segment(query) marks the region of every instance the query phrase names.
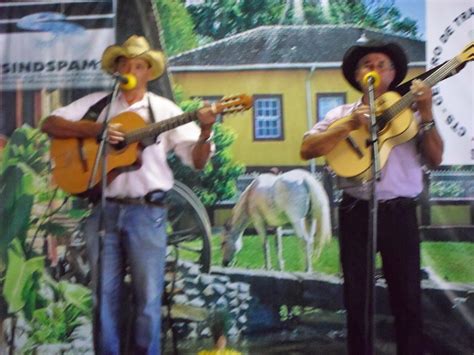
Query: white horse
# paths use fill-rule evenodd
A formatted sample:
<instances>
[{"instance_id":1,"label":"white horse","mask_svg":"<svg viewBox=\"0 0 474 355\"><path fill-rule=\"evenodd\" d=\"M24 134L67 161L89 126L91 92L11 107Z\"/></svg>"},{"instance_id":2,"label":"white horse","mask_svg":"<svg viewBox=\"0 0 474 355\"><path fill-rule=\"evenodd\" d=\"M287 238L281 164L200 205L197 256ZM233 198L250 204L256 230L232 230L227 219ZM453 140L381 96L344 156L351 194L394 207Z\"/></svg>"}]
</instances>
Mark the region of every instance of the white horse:
<instances>
[{"instance_id":1,"label":"white horse","mask_svg":"<svg viewBox=\"0 0 474 355\"><path fill-rule=\"evenodd\" d=\"M245 189L232 211L231 221L226 223L222 241L223 265L228 266L234 256L242 247L242 234L251 222L264 243L265 268L270 270L271 266L269 247L269 241L267 235L267 226L277 227L277 252L280 270L284 270L284 264L282 252L282 226L290 222L296 235L304 241L306 254L306 271L311 273L315 239L317 243L316 252L316 259L320 254L323 246L330 240L331 234L330 205L328 197L321 183L312 176L307 170L295 169L279 175L266 173L259 176Z\"/></svg>"}]
</instances>

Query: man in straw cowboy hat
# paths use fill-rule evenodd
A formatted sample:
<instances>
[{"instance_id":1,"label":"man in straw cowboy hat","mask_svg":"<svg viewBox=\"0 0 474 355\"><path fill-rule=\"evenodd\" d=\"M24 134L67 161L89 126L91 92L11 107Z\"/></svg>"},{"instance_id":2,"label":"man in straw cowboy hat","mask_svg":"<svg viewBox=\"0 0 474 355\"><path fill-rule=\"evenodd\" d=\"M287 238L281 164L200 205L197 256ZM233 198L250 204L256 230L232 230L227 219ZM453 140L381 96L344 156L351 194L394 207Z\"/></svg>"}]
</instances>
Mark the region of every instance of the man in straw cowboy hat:
<instances>
[{"instance_id":1,"label":"man in straw cowboy hat","mask_svg":"<svg viewBox=\"0 0 474 355\"><path fill-rule=\"evenodd\" d=\"M141 165L138 169L121 173L106 187L107 207L104 214L105 230L102 252L99 296L100 304L99 324L95 324L95 345L97 353L118 354L126 338L123 334L123 313L129 311L130 307L123 308L125 270L127 265L132 278L133 298L135 302L135 319L132 337L133 354L160 354L161 309L166 247L166 210L163 205L164 195L173 187L173 175L167 163L167 153L172 150L186 164L196 169L203 169L214 147L209 140L216 115L206 106L197 112L198 125L192 122L162 133L143 150L141 156ZM107 92L93 93L53 112L43 123L42 130L55 138L78 138L99 137L104 127L102 122L109 106L111 118L125 111L137 113L147 122L159 121L181 114L180 108L170 101L147 91L147 83L163 74L165 67L165 60L162 52L151 49L145 37L133 35L121 45L113 45L105 49L102 56L102 68L109 73L118 73L132 79L120 91L116 99L112 103L107 102L100 107L97 120L90 120L91 109L108 96ZM98 242L100 203L96 203L86 222L85 227L88 254L91 264L93 281L97 280ZM109 124L107 138L109 144L117 144L125 139L119 125Z\"/></svg>"},{"instance_id":2,"label":"man in straw cowboy hat","mask_svg":"<svg viewBox=\"0 0 474 355\"><path fill-rule=\"evenodd\" d=\"M414 138L394 147L381 171L381 180L376 182L375 193L379 208L376 246L383 260L383 273L388 285L391 308L394 313L398 354L422 354L422 334L419 236L417 222L415 198L422 192L422 164L435 168L442 162L443 144L434 124L432 110L432 94L430 88L420 80L413 80L410 90L414 98L415 119L418 123L419 131ZM367 73L375 71L381 81L375 90L375 98L394 88L405 78L407 70L407 59L403 50L398 44L371 41L350 47L344 55L342 66L343 75L352 87L363 93L357 102L340 106L330 111L325 118L304 135L300 152L304 160L326 155L340 142L344 140L355 130L368 128L369 107L366 86L363 80ZM344 298L347 311L348 349L350 354L369 354L372 346L366 342L369 326L364 310L372 306L366 304L368 290L365 281L368 273L367 248L368 231L370 184L361 183L344 187L343 197L339 207L339 227L340 256L344 277ZM331 125L344 117L346 121L338 125Z\"/></svg>"}]
</instances>

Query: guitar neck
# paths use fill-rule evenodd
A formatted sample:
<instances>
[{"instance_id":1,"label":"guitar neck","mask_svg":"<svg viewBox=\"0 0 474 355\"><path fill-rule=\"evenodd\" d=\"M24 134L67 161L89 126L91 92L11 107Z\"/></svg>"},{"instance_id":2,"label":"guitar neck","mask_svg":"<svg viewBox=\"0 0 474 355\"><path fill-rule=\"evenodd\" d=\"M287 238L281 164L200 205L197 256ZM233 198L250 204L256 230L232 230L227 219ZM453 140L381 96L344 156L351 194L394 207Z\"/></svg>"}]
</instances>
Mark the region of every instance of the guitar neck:
<instances>
[{"instance_id":1,"label":"guitar neck","mask_svg":"<svg viewBox=\"0 0 474 355\"><path fill-rule=\"evenodd\" d=\"M445 78L453 71L463 62L458 59L458 57L454 57L439 68L423 81L427 86L432 87ZM414 96L412 92L408 92L398 101L384 112L382 119L385 121L389 121L391 118L395 117L412 104L414 100Z\"/></svg>"},{"instance_id":2,"label":"guitar neck","mask_svg":"<svg viewBox=\"0 0 474 355\"><path fill-rule=\"evenodd\" d=\"M197 120L197 110L192 112L187 112L180 115L158 122L151 124L136 130L130 132L125 135L125 144L129 144L140 141L144 139L157 136L162 133L193 121Z\"/></svg>"}]
</instances>

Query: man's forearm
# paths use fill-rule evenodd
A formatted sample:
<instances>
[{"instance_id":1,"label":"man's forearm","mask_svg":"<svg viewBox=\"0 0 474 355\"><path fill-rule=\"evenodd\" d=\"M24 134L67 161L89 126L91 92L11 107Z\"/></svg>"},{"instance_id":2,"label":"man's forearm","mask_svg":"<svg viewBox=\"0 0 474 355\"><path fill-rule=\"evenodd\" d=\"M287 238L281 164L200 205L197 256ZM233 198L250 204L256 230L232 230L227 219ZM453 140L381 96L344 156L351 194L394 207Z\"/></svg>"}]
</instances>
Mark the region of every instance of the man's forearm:
<instances>
[{"instance_id":1,"label":"man's forearm","mask_svg":"<svg viewBox=\"0 0 474 355\"><path fill-rule=\"evenodd\" d=\"M422 133L422 137L421 146L422 155L426 163L429 168L434 168L441 165L444 148L444 143L437 130L434 126L433 128L427 131Z\"/></svg>"},{"instance_id":2,"label":"man's forearm","mask_svg":"<svg viewBox=\"0 0 474 355\"><path fill-rule=\"evenodd\" d=\"M429 168L434 168L441 165L444 148L444 144L442 139L438 132L433 118L433 113L430 105L428 107L422 110L419 110L421 121L421 127L430 127L427 131L422 128L421 149L422 155L426 163Z\"/></svg>"},{"instance_id":3,"label":"man's forearm","mask_svg":"<svg viewBox=\"0 0 474 355\"><path fill-rule=\"evenodd\" d=\"M76 122L72 122L65 119L61 117L55 116L51 116L46 118L41 127L42 131L50 136L57 138L82 138L97 137L102 129L102 124L95 122L83 120Z\"/></svg>"},{"instance_id":4,"label":"man's forearm","mask_svg":"<svg viewBox=\"0 0 474 355\"><path fill-rule=\"evenodd\" d=\"M300 150L300 155L302 159L308 160L317 157L325 155L331 151L340 141L344 139L348 136L352 129L350 121L346 123L333 127L322 133L311 134L303 138Z\"/></svg>"},{"instance_id":5,"label":"man's forearm","mask_svg":"<svg viewBox=\"0 0 474 355\"><path fill-rule=\"evenodd\" d=\"M209 158L211 151L211 144L213 143L204 139L200 139L195 145L192 152L193 163L195 168L199 170L203 169L207 162Z\"/></svg>"}]
</instances>

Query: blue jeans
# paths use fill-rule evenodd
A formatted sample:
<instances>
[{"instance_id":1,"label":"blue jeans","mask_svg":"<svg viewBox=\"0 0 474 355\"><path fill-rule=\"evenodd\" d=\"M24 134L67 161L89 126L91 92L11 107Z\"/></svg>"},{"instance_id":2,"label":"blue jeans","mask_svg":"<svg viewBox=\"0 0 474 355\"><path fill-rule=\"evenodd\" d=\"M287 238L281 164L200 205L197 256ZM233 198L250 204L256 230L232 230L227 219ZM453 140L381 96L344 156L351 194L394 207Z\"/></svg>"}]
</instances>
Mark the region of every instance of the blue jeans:
<instances>
[{"instance_id":1,"label":"blue jeans","mask_svg":"<svg viewBox=\"0 0 474 355\"><path fill-rule=\"evenodd\" d=\"M128 265L132 281L131 285L135 309L135 318L132 332L133 354L160 354L161 310L167 240L166 235L166 208L148 205L130 205L107 202L105 216L105 236L103 240L101 265L100 310L99 324L94 324L95 329L94 333L96 350L99 354L120 354L121 343L126 340L126 327L123 321L134 307L125 303L129 298L125 298L124 279ZM88 255L91 266L92 284L95 296L98 295L97 288L99 237L98 233L100 210L100 205L96 205L85 224L85 231ZM97 297L94 303L97 307Z\"/></svg>"}]
</instances>

